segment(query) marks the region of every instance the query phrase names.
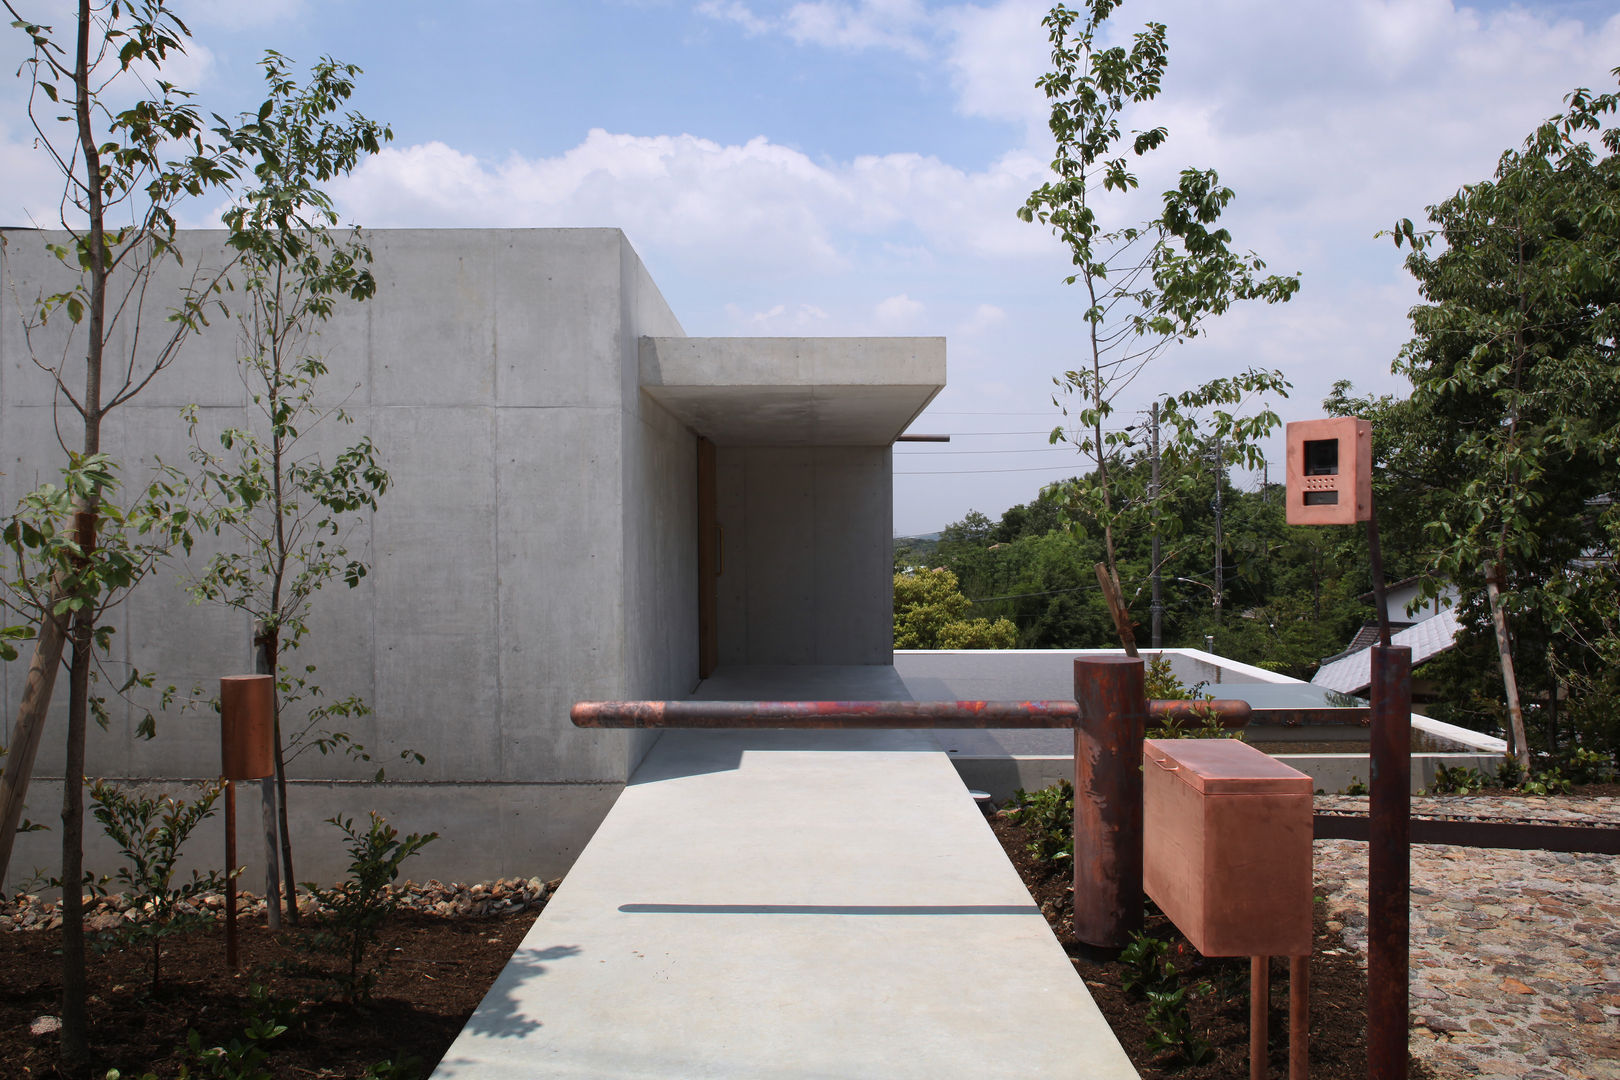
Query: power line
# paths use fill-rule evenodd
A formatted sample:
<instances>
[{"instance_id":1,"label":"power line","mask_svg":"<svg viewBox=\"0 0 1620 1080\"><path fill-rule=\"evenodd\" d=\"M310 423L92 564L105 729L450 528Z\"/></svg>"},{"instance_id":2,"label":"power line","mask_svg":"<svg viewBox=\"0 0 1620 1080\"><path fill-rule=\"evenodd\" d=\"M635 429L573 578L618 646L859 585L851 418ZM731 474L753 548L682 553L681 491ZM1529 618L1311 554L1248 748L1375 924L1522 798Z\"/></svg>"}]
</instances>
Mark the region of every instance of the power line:
<instances>
[{"instance_id":1,"label":"power line","mask_svg":"<svg viewBox=\"0 0 1620 1080\"><path fill-rule=\"evenodd\" d=\"M958 450L935 450L895 451L896 456L917 455L952 454L998 454L1021 453L1050 453L1059 452L1071 454L1078 453L1073 446L1049 446L1029 449Z\"/></svg>"},{"instance_id":2,"label":"power line","mask_svg":"<svg viewBox=\"0 0 1620 1080\"><path fill-rule=\"evenodd\" d=\"M1060 465L1037 466L1027 467L992 469L942 470L920 471L908 471L896 470L892 475L901 476L928 476L932 475L943 476L983 473L1008 473L1038 471L1050 471L1070 468L1071 464L1067 463Z\"/></svg>"},{"instance_id":3,"label":"power line","mask_svg":"<svg viewBox=\"0 0 1620 1080\"><path fill-rule=\"evenodd\" d=\"M1050 427L1036 430L1012 431L996 431L954 432L948 433L954 438L1022 435L1049 435L1054 428ZM1122 432L1134 430L1135 424L1127 427L1115 429L1105 428L1104 434L1117 434ZM1078 428L1065 429L1092 435L1092 429L1088 427ZM1054 425L1054 427L1063 427L1063 425Z\"/></svg>"}]
</instances>

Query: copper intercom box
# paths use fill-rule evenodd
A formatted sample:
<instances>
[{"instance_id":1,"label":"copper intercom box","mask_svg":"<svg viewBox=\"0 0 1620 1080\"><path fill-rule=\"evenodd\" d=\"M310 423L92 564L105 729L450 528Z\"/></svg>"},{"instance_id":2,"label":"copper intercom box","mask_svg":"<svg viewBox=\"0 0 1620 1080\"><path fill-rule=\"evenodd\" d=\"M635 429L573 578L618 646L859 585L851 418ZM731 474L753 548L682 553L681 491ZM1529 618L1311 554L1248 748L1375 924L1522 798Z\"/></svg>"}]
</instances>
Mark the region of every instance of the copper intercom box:
<instances>
[{"instance_id":1,"label":"copper intercom box","mask_svg":"<svg viewBox=\"0 0 1620 1080\"><path fill-rule=\"evenodd\" d=\"M1291 422L1286 427L1286 521L1293 525L1349 524L1369 520L1372 508L1371 479L1371 424L1367 421L1351 417Z\"/></svg>"},{"instance_id":2,"label":"copper intercom box","mask_svg":"<svg viewBox=\"0 0 1620 1080\"><path fill-rule=\"evenodd\" d=\"M1312 778L1237 740L1144 740L1144 891L1205 956L1308 956L1312 939Z\"/></svg>"}]
</instances>

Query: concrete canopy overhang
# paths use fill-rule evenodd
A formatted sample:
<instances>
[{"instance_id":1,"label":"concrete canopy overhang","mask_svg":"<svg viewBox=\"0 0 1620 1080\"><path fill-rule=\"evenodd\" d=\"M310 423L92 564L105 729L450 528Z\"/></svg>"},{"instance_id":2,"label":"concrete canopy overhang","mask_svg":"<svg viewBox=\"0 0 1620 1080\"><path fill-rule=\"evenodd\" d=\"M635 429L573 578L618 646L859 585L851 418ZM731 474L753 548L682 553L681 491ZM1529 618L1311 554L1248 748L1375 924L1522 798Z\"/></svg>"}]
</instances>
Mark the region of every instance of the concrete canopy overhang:
<instances>
[{"instance_id":1,"label":"concrete canopy overhang","mask_svg":"<svg viewBox=\"0 0 1620 1080\"><path fill-rule=\"evenodd\" d=\"M867 446L891 444L945 385L945 339L941 337L807 338L740 338L644 337L640 339L639 368L641 388L693 430L720 446Z\"/></svg>"}]
</instances>

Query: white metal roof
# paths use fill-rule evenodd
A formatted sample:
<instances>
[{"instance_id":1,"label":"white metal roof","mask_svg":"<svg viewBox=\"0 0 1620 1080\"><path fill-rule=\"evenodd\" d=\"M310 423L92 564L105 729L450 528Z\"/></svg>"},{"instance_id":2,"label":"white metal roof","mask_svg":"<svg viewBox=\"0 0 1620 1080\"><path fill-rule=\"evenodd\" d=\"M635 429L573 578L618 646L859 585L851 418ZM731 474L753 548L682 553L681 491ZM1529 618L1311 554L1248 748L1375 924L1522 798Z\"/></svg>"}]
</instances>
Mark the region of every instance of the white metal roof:
<instances>
[{"instance_id":1,"label":"white metal roof","mask_svg":"<svg viewBox=\"0 0 1620 1080\"><path fill-rule=\"evenodd\" d=\"M1392 635L1391 644L1409 646L1412 651L1413 668L1452 646L1460 626L1454 608L1447 608L1434 617L1428 618ZM1310 681L1314 685L1349 694L1359 694L1371 686L1371 658L1369 649L1363 649L1321 667Z\"/></svg>"}]
</instances>

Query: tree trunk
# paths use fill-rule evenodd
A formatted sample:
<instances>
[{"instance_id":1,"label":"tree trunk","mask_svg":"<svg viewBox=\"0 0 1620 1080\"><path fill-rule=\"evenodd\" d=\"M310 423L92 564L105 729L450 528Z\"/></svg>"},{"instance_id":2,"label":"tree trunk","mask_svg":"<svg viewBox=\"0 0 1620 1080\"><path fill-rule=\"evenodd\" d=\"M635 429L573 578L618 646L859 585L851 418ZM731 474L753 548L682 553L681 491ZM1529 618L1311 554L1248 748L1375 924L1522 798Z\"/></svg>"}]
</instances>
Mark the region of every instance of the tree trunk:
<instances>
[{"instance_id":1,"label":"tree trunk","mask_svg":"<svg viewBox=\"0 0 1620 1080\"><path fill-rule=\"evenodd\" d=\"M41 621L39 633L25 681L22 698L6 755L3 777L0 781L0 885L4 885L32 774L65 644L68 618L53 616L48 609ZM49 602L52 608L61 597L54 590Z\"/></svg>"},{"instance_id":2,"label":"tree trunk","mask_svg":"<svg viewBox=\"0 0 1620 1080\"><path fill-rule=\"evenodd\" d=\"M274 722L274 779L279 820L283 900L286 920L293 925L299 925L296 890L296 882L289 828L284 750L279 716L280 710L279 692L273 690ZM269 673L275 678L279 661L278 636L273 631L259 634L256 638L256 661L261 673Z\"/></svg>"},{"instance_id":3,"label":"tree trunk","mask_svg":"<svg viewBox=\"0 0 1620 1080\"><path fill-rule=\"evenodd\" d=\"M60 1042L60 1061L63 1074L74 1077L86 1074L89 1063L87 1012L87 983L83 912L83 831L84 821L83 786L87 720L89 707L89 682L94 624L92 610L86 607L75 616L73 624L67 752L63 779L61 899L63 978L62 1024Z\"/></svg>"},{"instance_id":4,"label":"tree trunk","mask_svg":"<svg viewBox=\"0 0 1620 1080\"><path fill-rule=\"evenodd\" d=\"M266 902L267 925L270 930L279 930L281 926L281 877L279 868L282 849L280 838L285 826L278 827L277 811L281 801L278 797L275 777L260 780L261 794L261 822L265 855L265 875L264 894ZM275 659L268 642L256 637L255 661L256 673L275 677ZM273 732L279 748L279 729Z\"/></svg>"}]
</instances>

